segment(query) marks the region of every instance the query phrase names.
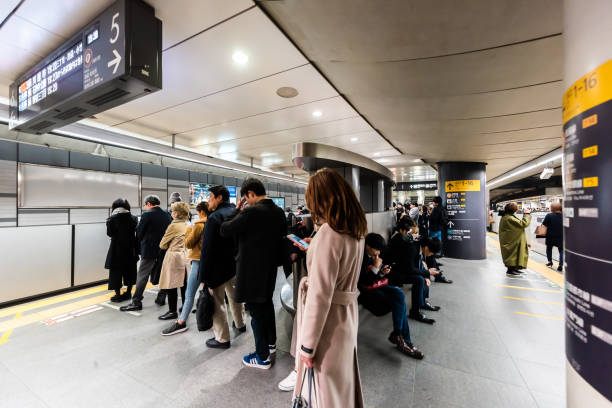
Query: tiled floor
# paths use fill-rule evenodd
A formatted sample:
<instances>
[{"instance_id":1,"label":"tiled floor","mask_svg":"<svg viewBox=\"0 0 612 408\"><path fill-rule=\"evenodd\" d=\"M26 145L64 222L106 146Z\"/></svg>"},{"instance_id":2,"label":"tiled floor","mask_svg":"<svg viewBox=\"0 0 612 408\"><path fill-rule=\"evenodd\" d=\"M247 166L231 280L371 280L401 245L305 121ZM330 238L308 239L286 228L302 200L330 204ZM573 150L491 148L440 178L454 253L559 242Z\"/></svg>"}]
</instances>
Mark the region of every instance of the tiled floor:
<instances>
[{"instance_id":1,"label":"tiled floor","mask_svg":"<svg viewBox=\"0 0 612 408\"><path fill-rule=\"evenodd\" d=\"M391 327L390 316L376 317L362 310L360 314L359 359L367 407L559 408L564 407L565 371L562 293L559 287L532 271L523 279L506 279L497 247L490 244L487 261L443 260L445 272L456 282L451 285L433 284L431 301L443 307L440 312L430 312L437 322L432 326L410 320L413 341L427 354L423 361L412 360L398 353L386 339ZM158 332L167 325L155 318L166 310L152 304L152 294L148 293L141 316L125 314L109 307L50 326L38 322L15 328L4 344L0 344L0 407L12 408L67 407L147 407L290 407L291 394L278 391L276 385L292 368L292 359L287 353L292 322L284 311L278 310L279 351L273 369L263 372L241 367L240 358L253 349L251 330L234 338L231 350L208 350L203 343L212 333L199 333L192 318L189 332L164 338ZM524 290L519 287L545 290Z\"/></svg>"}]
</instances>

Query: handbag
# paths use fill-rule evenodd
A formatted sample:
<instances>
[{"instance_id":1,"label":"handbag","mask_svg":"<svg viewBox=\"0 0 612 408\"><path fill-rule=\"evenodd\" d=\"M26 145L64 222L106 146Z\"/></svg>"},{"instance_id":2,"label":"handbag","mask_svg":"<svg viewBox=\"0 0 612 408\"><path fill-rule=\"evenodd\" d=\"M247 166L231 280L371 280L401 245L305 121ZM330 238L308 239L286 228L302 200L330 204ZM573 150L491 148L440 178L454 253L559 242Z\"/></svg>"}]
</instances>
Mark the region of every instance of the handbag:
<instances>
[{"instance_id":1,"label":"handbag","mask_svg":"<svg viewBox=\"0 0 612 408\"><path fill-rule=\"evenodd\" d=\"M370 285L365 285L361 287L365 290L370 291L375 290L388 285L388 278L382 278L375 281Z\"/></svg>"},{"instance_id":2,"label":"handbag","mask_svg":"<svg viewBox=\"0 0 612 408\"><path fill-rule=\"evenodd\" d=\"M536 238L541 238L546 236L547 232L547 227L544 225L540 225L536 227L535 232Z\"/></svg>"},{"instance_id":3,"label":"handbag","mask_svg":"<svg viewBox=\"0 0 612 408\"><path fill-rule=\"evenodd\" d=\"M205 288L200 290L200 294L197 301L196 316L198 331L204 331L208 330L213 326L214 302L214 298L209 292L207 288Z\"/></svg>"},{"instance_id":4,"label":"handbag","mask_svg":"<svg viewBox=\"0 0 612 408\"><path fill-rule=\"evenodd\" d=\"M314 392L315 400L317 398L315 381L314 380L314 368L304 370L304 374L298 394L294 396L292 403L292 408L313 408L312 401L312 395ZM308 401L302 396L302 392L304 385L306 381L306 377L308 377Z\"/></svg>"}]
</instances>

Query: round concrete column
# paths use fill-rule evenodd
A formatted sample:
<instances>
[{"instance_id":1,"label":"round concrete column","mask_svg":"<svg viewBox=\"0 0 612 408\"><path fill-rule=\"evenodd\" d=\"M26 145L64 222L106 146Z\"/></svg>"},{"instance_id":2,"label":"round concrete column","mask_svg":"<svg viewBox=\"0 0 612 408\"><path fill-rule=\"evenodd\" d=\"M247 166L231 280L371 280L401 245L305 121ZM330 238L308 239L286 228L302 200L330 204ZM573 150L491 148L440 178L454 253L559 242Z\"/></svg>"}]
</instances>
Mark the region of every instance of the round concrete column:
<instances>
[{"instance_id":1,"label":"round concrete column","mask_svg":"<svg viewBox=\"0 0 612 408\"><path fill-rule=\"evenodd\" d=\"M564 215L566 299L565 332L567 367L567 408L612 408L612 387L610 379L612 364L612 253L610 204L612 199L612 100L612 25L609 18L612 14L612 3L608 0L565 0L563 39L565 52L563 109L564 153L563 167L564 185Z\"/></svg>"},{"instance_id":2,"label":"round concrete column","mask_svg":"<svg viewBox=\"0 0 612 408\"><path fill-rule=\"evenodd\" d=\"M485 175L486 163L468 162L439 162L438 167L438 190L442 198L448 214L448 224L442 235L446 236L443 253L449 257L463 259L486 259L486 230Z\"/></svg>"}]
</instances>

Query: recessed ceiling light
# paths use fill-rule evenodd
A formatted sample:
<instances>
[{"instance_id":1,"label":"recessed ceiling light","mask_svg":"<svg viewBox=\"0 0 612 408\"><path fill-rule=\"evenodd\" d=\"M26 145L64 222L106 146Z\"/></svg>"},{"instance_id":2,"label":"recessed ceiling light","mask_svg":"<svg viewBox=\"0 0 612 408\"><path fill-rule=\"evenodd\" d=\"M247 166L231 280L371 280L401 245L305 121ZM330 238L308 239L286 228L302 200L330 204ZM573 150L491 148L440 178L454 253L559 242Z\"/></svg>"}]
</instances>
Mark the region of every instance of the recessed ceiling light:
<instances>
[{"instance_id":1,"label":"recessed ceiling light","mask_svg":"<svg viewBox=\"0 0 612 408\"><path fill-rule=\"evenodd\" d=\"M315 117L320 117L322 116L322 112L320 110L316 110L311 114Z\"/></svg>"},{"instance_id":2,"label":"recessed ceiling light","mask_svg":"<svg viewBox=\"0 0 612 408\"><path fill-rule=\"evenodd\" d=\"M243 65L247 63L249 59L248 55L243 52L239 50L238 50L233 53L232 57L233 61L237 63L238 64Z\"/></svg>"},{"instance_id":3,"label":"recessed ceiling light","mask_svg":"<svg viewBox=\"0 0 612 408\"><path fill-rule=\"evenodd\" d=\"M284 98L292 98L297 96L299 92L295 88L291 87L282 87L277 89L276 94Z\"/></svg>"},{"instance_id":4,"label":"recessed ceiling light","mask_svg":"<svg viewBox=\"0 0 612 408\"><path fill-rule=\"evenodd\" d=\"M417 162L421 162L421 159L415 159L412 161L416 163Z\"/></svg>"},{"instance_id":5,"label":"recessed ceiling light","mask_svg":"<svg viewBox=\"0 0 612 408\"><path fill-rule=\"evenodd\" d=\"M357 137L353 137L349 140L352 142L357 142L359 139Z\"/></svg>"},{"instance_id":6,"label":"recessed ceiling light","mask_svg":"<svg viewBox=\"0 0 612 408\"><path fill-rule=\"evenodd\" d=\"M374 156L379 156L380 154L380 152L376 152L375 151Z\"/></svg>"}]
</instances>

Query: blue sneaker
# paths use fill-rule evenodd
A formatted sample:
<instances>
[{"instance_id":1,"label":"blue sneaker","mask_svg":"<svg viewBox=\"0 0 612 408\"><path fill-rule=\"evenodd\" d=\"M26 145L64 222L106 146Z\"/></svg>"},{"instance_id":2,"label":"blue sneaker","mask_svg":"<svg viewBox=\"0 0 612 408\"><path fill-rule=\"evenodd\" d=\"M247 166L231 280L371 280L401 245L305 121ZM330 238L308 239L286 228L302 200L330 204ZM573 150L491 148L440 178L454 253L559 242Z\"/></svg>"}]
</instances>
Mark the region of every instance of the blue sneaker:
<instances>
[{"instance_id":1,"label":"blue sneaker","mask_svg":"<svg viewBox=\"0 0 612 408\"><path fill-rule=\"evenodd\" d=\"M264 361L260 360L255 352L254 353L246 354L248 355L244 356L242 361L245 366L250 367L262 369L266 369L264 370L270 369L271 365L271 362L269 358L268 359Z\"/></svg>"},{"instance_id":2,"label":"blue sneaker","mask_svg":"<svg viewBox=\"0 0 612 408\"><path fill-rule=\"evenodd\" d=\"M276 350L276 345L269 345L269 350L270 354L275 354L277 349Z\"/></svg>"}]
</instances>

